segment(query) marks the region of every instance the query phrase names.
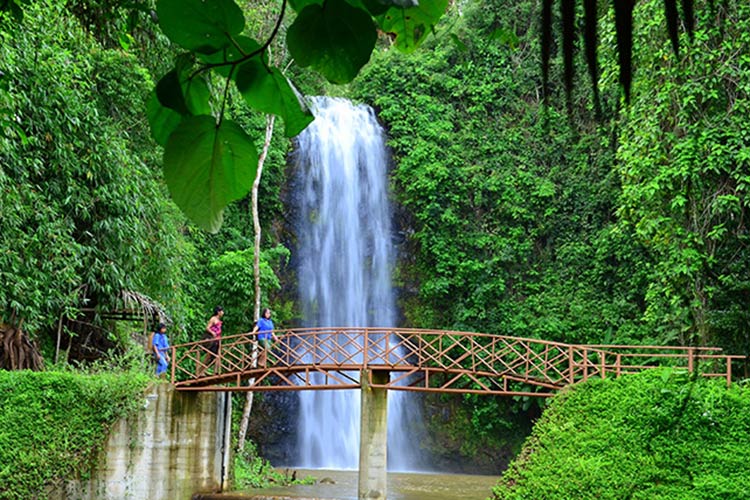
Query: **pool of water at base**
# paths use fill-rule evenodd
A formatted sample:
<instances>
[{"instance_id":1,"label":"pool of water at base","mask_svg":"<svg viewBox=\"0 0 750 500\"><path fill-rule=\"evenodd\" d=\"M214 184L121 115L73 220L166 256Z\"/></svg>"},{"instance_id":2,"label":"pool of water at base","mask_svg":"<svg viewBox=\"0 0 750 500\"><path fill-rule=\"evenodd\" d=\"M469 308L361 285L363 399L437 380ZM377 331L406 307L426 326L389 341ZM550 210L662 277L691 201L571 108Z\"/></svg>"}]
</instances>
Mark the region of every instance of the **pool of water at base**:
<instances>
[{"instance_id":1,"label":"pool of water at base","mask_svg":"<svg viewBox=\"0 0 750 500\"><path fill-rule=\"evenodd\" d=\"M491 497L491 491L500 476L489 476L454 474L413 473L388 473L388 500L484 500ZM297 469L296 478L314 477L317 483L310 485L276 486L262 489L255 489L202 497L207 500L274 499L357 500L358 471Z\"/></svg>"}]
</instances>

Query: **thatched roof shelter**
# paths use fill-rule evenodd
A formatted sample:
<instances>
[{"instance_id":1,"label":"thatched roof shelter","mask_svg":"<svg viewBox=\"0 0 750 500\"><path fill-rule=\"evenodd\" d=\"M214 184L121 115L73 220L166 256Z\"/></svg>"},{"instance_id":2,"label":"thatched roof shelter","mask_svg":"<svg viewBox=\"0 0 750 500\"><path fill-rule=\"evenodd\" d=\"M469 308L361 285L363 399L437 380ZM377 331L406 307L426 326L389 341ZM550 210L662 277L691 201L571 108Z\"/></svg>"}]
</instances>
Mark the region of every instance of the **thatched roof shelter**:
<instances>
[{"instance_id":1,"label":"thatched roof shelter","mask_svg":"<svg viewBox=\"0 0 750 500\"><path fill-rule=\"evenodd\" d=\"M89 332L82 342L88 345L92 330L98 330L103 333L93 335L99 337L105 336L100 320L117 321L142 322L142 331L134 334L134 340L143 343L147 343L150 328L159 322L170 326L173 322L160 304L143 293L129 290L122 290L117 299L118 307L111 309L85 307L79 309L79 316L73 318L62 315L59 320L57 334L57 342L55 356L55 363L58 359L61 345L63 325L65 322L72 331L84 329ZM72 339L68 339L68 351L70 348L70 343Z\"/></svg>"}]
</instances>

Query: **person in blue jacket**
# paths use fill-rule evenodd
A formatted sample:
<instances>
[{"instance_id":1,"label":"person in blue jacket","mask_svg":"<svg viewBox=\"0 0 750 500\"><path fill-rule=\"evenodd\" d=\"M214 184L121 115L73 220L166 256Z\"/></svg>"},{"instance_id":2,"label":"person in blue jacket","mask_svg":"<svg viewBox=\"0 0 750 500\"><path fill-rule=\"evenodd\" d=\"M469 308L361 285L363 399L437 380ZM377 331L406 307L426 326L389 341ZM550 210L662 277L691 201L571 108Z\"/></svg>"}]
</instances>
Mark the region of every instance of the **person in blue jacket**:
<instances>
[{"instance_id":1,"label":"person in blue jacket","mask_svg":"<svg viewBox=\"0 0 750 500\"><path fill-rule=\"evenodd\" d=\"M161 322L152 336L151 344L154 355L154 359L156 363L156 376L165 377L170 360L168 353L169 353L170 348L166 333L166 326Z\"/></svg>"},{"instance_id":2,"label":"person in blue jacket","mask_svg":"<svg viewBox=\"0 0 750 500\"><path fill-rule=\"evenodd\" d=\"M271 319L271 312L269 308L264 308L262 312L261 317L257 322L252 332L253 333L257 333L257 338L260 349L259 360L259 366L266 366L267 356L268 351L272 348L273 342L278 341L278 337L274 334L274 325Z\"/></svg>"}]
</instances>

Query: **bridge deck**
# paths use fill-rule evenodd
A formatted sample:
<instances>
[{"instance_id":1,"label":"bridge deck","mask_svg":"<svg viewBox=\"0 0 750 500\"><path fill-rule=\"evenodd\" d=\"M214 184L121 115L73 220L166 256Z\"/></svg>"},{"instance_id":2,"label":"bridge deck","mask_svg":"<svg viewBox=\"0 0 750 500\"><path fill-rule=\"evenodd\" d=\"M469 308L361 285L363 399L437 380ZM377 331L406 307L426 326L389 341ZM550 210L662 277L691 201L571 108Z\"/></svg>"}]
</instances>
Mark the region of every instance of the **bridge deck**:
<instances>
[{"instance_id":1,"label":"bridge deck","mask_svg":"<svg viewBox=\"0 0 750 500\"><path fill-rule=\"evenodd\" d=\"M364 372L371 386L399 390L541 396L549 396L566 385L594 377L618 376L666 365L681 367L708 377L721 377L731 384L733 362L744 357L721 354L720 349L690 347L579 345L480 333L406 329L362 328L317 328L277 331L280 341L273 346L264 367L258 365L258 345L253 335L243 334L225 337L219 341L216 356L209 350L213 341L208 340L172 346L172 382L179 391L251 391L357 389L361 387L360 377ZM373 384L372 371L386 371L392 373L387 384Z\"/></svg>"}]
</instances>

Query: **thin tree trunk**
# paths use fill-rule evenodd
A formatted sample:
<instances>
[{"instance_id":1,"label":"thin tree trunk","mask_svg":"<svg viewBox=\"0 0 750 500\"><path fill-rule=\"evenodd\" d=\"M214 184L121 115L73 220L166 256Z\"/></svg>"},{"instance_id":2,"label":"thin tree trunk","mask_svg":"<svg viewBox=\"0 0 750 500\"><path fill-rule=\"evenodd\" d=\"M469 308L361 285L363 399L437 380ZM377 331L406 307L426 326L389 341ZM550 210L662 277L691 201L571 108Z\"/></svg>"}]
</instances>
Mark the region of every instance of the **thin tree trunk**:
<instances>
[{"instance_id":1,"label":"thin tree trunk","mask_svg":"<svg viewBox=\"0 0 750 500\"><path fill-rule=\"evenodd\" d=\"M254 278L255 294L254 317L257 320L260 316L261 295L260 282L260 256L261 228L259 219L258 200L258 190L265 160L269 149L273 133L275 119L275 115L271 115L267 118L265 139L262 151L259 157L256 175L253 185L252 192L251 206L255 236L254 261ZM244 448L249 421L253 400L253 391L247 391L245 404L240 424L238 439L238 452L242 452ZM253 343L251 358L251 365L253 368L257 366L257 343ZM253 384L255 379L250 379L248 384Z\"/></svg>"},{"instance_id":2,"label":"thin tree trunk","mask_svg":"<svg viewBox=\"0 0 750 500\"><path fill-rule=\"evenodd\" d=\"M61 313L58 323L57 334L56 346L54 362L57 365L59 361L59 356L61 341L62 327L63 317L63 313Z\"/></svg>"}]
</instances>

